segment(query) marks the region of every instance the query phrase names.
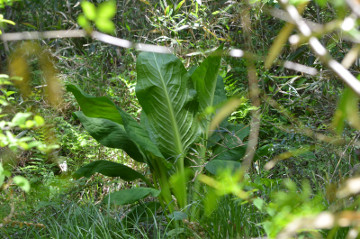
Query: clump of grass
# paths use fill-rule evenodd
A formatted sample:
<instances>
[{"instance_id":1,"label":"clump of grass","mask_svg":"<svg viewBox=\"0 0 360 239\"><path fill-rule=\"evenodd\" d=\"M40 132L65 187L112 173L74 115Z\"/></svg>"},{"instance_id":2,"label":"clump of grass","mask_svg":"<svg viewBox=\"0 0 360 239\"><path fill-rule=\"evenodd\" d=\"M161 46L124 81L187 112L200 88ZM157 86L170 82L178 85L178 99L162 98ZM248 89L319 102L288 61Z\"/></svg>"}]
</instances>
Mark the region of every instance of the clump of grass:
<instances>
[{"instance_id":1,"label":"clump of grass","mask_svg":"<svg viewBox=\"0 0 360 239\"><path fill-rule=\"evenodd\" d=\"M102 238L162 238L165 233L166 225L159 225L163 222L158 221L159 217L147 211L143 212L147 215L133 213L131 217L127 217L128 210L121 208L114 210L110 207L105 207L89 202L82 202L81 204L74 202L69 201L61 203L53 203L49 202L37 212L33 214L36 223L45 225L45 227L27 226L21 227L10 225L0 228L0 232L1 238L70 238Z\"/></svg>"}]
</instances>

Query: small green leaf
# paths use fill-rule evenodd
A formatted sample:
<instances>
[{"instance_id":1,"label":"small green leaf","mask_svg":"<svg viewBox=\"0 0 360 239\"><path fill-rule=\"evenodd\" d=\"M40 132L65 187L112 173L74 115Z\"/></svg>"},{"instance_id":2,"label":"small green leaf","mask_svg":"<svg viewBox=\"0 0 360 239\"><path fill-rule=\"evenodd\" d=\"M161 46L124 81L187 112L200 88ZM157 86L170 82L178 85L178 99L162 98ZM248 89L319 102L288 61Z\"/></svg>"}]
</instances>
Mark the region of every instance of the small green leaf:
<instances>
[{"instance_id":1,"label":"small green leaf","mask_svg":"<svg viewBox=\"0 0 360 239\"><path fill-rule=\"evenodd\" d=\"M167 16L168 15L170 10L170 6L167 6L164 12L165 16Z\"/></svg>"},{"instance_id":2,"label":"small green leaf","mask_svg":"<svg viewBox=\"0 0 360 239\"><path fill-rule=\"evenodd\" d=\"M44 119L43 118L43 117L36 115L34 117L34 121L36 122L37 126L43 126L45 123Z\"/></svg>"},{"instance_id":3,"label":"small green leaf","mask_svg":"<svg viewBox=\"0 0 360 239\"><path fill-rule=\"evenodd\" d=\"M86 177L88 178L92 176L92 175L96 173L100 173L106 176L113 177L119 177L124 180L127 181L132 181L140 178L141 179L145 179L145 177L141 174L134 170L122 164L109 161L102 160L98 160L84 166L79 169L74 173L74 177L77 179L82 177Z\"/></svg>"},{"instance_id":4,"label":"small green leaf","mask_svg":"<svg viewBox=\"0 0 360 239\"><path fill-rule=\"evenodd\" d=\"M86 17L82 14L78 16L77 21L80 26L87 31L89 31L91 28L91 26L89 22Z\"/></svg>"},{"instance_id":5,"label":"small green leaf","mask_svg":"<svg viewBox=\"0 0 360 239\"><path fill-rule=\"evenodd\" d=\"M30 191L30 185L29 181L25 178L21 176L16 176L13 178L13 182L19 186L23 191L28 192Z\"/></svg>"},{"instance_id":6,"label":"small green leaf","mask_svg":"<svg viewBox=\"0 0 360 239\"><path fill-rule=\"evenodd\" d=\"M81 4L82 10L83 8L84 15L85 15L87 19L94 21L96 18L96 8L94 4L87 1L82 1Z\"/></svg>"},{"instance_id":7,"label":"small green leaf","mask_svg":"<svg viewBox=\"0 0 360 239\"><path fill-rule=\"evenodd\" d=\"M107 195L103 201L105 203L109 203L117 205L124 205L133 203L150 195L154 196L155 197L159 196L160 192L160 191L153 188L150 188L139 187L135 188L127 189L111 193L108 196Z\"/></svg>"},{"instance_id":8,"label":"small green leaf","mask_svg":"<svg viewBox=\"0 0 360 239\"><path fill-rule=\"evenodd\" d=\"M111 20L104 18L98 18L95 22L96 27L101 31L106 33L113 34L115 30L115 25Z\"/></svg>"},{"instance_id":9,"label":"small green leaf","mask_svg":"<svg viewBox=\"0 0 360 239\"><path fill-rule=\"evenodd\" d=\"M253 201L254 206L260 210L261 211L263 211L265 204L264 200L260 198L255 198Z\"/></svg>"},{"instance_id":10,"label":"small green leaf","mask_svg":"<svg viewBox=\"0 0 360 239\"><path fill-rule=\"evenodd\" d=\"M12 25L16 25L15 22L14 22L10 20L4 19L0 21L3 21L1 22L7 23Z\"/></svg>"},{"instance_id":11,"label":"small green leaf","mask_svg":"<svg viewBox=\"0 0 360 239\"><path fill-rule=\"evenodd\" d=\"M126 28L130 33L131 29L130 27L126 22L125 24Z\"/></svg>"},{"instance_id":12,"label":"small green leaf","mask_svg":"<svg viewBox=\"0 0 360 239\"><path fill-rule=\"evenodd\" d=\"M114 17L116 13L116 2L114 1L107 1L100 4L97 10L97 18L106 19L110 19Z\"/></svg>"},{"instance_id":13,"label":"small green leaf","mask_svg":"<svg viewBox=\"0 0 360 239\"><path fill-rule=\"evenodd\" d=\"M25 125L26 119L31 116L31 113L20 113L22 112L18 113L14 116L12 120L12 124L16 125L17 126Z\"/></svg>"},{"instance_id":14,"label":"small green leaf","mask_svg":"<svg viewBox=\"0 0 360 239\"><path fill-rule=\"evenodd\" d=\"M182 1L178 3L175 9L175 12L177 12L185 2L185 0L182 0Z\"/></svg>"},{"instance_id":15,"label":"small green leaf","mask_svg":"<svg viewBox=\"0 0 360 239\"><path fill-rule=\"evenodd\" d=\"M33 127L34 125L35 127L35 122L31 120L27 120L25 124L25 128L29 129Z\"/></svg>"},{"instance_id":16,"label":"small green leaf","mask_svg":"<svg viewBox=\"0 0 360 239\"><path fill-rule=\"evenodd\" d=\"M0 164L0 188L4 182L5 178L6 177L10 177L11 175L11 173L3 168L1 161Z\"/></svg>"}]
</instances>

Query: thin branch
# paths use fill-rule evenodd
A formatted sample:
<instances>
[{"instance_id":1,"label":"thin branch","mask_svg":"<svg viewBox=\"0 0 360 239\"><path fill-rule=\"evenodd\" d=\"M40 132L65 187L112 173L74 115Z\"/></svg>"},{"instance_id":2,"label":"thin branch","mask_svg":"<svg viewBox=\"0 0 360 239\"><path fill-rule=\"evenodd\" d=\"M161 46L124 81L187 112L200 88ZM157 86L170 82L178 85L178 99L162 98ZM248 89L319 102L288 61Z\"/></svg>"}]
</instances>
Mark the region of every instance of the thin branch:
<instances>
[{"instance_id":1,"label":"thin branch","mask_svg":"<svg viewBox=\"0 0 360 239\"><path fill-rule=\"evenodd\" d=\"M326 49L320 42L316 37L312 36L312 31L308 25L301 16L295 6L288 4L288 0L279 0L288 13L293 22L296 24L298 29L304 37L309 37L309 44L312 49L319 58L325 64L337 74L343 82L347 84L357 95L360 95L360 81L355 78L345 67L332 58Z\"/></svg>"},{"instance_id":2,"label":"thin branch","mask_svg":"<svg viewBox=\"0 0 360 239\"><path fill-rule=\"evenodd\" d=\"M48 31L40 32L36 31L30 32L7 33L0 35L0 38L5 44L10 41L36 40L43 39L73 38L79 38L90 37L96 40L109 44L123 48L133 48L137 50L142 51L162 53L174 53L174 49L169 47L150 44L138 43L134 43L128 40L119 38L106 34L97 31L93 31L90 35L83 30L58 30L56 31ZM239 49L230 49L230 51L223 52L232 57L242 57L246 54L243 50ZM188 54L190 57L191 53Z\"/></svg>"}]
</instances>

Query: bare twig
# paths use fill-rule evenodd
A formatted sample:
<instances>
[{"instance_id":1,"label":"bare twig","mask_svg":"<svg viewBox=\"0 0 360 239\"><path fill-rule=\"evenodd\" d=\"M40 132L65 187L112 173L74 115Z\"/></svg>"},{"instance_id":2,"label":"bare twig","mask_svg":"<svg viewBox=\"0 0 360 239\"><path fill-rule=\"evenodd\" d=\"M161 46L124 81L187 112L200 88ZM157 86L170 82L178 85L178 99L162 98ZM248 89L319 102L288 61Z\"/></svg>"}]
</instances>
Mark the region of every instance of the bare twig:
<instances>
[{"instance_id":1,"label":"bare twig","mask_svg":"<svg viewBox=\"0 0 360 239\"><path fill-rule=\"evenodd\" d=\"M257 147L260 128L260 89L258 84L258 80L255 63L253 57L246 57L247 61L248 80L249 86L249 95L252 105L258 108L252 112L252 116L250 124L250 133L245 155L243 159L243 170L246 171L250 169L252 165L252 161L255 155L256 149ZM246 44L249 51L253 53L253 48L251 36L251 32L250 9L244 9L242 13L242 20L244 25L245 39Z\"/></svg>"},{"instance_id":2,"label":"bare twig","mask_svg":"<svg viewBox=\"0 0 360 239\"><path fill-rule=\"evenodd\" d=\"M288 0L279 0L289 15L292 20L296 25L298 29L304 37L309 37L308 41L311 48L324 64L325 64L339 76L341 80L349 86L356 94L360 95L360 82L342 65L332 58L326 49L320 42L316 37L312 36L312 31L308 25L305 21L301 16L295 6L288 4Z\"/></svg>"}]
</instances>

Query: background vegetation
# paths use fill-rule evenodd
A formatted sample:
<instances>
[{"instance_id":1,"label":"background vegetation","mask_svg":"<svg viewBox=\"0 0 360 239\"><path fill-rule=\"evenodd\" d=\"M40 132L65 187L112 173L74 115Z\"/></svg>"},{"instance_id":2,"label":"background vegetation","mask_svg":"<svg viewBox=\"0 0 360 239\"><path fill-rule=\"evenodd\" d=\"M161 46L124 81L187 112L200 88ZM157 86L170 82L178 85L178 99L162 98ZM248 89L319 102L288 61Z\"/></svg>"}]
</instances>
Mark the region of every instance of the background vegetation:
<instances>
[{"instance_id":1,"label":"background vegetation","mask_svg":"<svg viewBox=\"0 0 360 239\"><path fill-rule=\"evenodd\" d=\"M89 33L96 30L133 42L171 47L188 72L193 72L192 66L201 66L216 49L223 47L218 73L222 80L228 101L224 108L207 108L196 113L209 120L227 106L236 106L211 139L204 134L188 148L185 164L192 172L188 178L183 175L188 196L171 189L170 201L155 193L121 206L106 202L109 194L121 190L152 185L165 192L164 184L157 185L152 165L133 160L125 151L100 145L83 127L84 123L72 113L84 109L71 92L65 91L65 85L75 85L89 95L107 97L139 123L144 103L139 102L135 88L139 78L137 68L140 52L134 49L121 48L96 40L92 37L40 39L31 42L3 40L0 45L0 234L0 238L254 238L258 237L285 238L358 238L360 224L358 208L360 187L359 178L359 131L358 96L334 71L330 62L330 56L357 78L359 73L358 53L359 49L358 14L359 4L355 1L291 1L311 27L312 35L306 35L285 12L290 4L285 1L222 1L192 0L186 1L152 0L104 2L99 0L90 2L41 0L0 1L0 28L3 36L16 32L84 29ZM96 173L80 178L74 174L81 167L97 160L105 160L125 165L146 176L151 182L129 181ZM330 55L320 56L309 40L315 36ZM225 155L228 163L214 164L217 154ZM233 57L229 49L243 49L243 57ZM257 147L252 156L250 147L253 142ZM108 4L103 14L96 10ZM236 129L250 127L250 133ZM167 177L175 175L175 168ZM181 204L184 196L186 205Z\"/></svg>"}]
</instances>

